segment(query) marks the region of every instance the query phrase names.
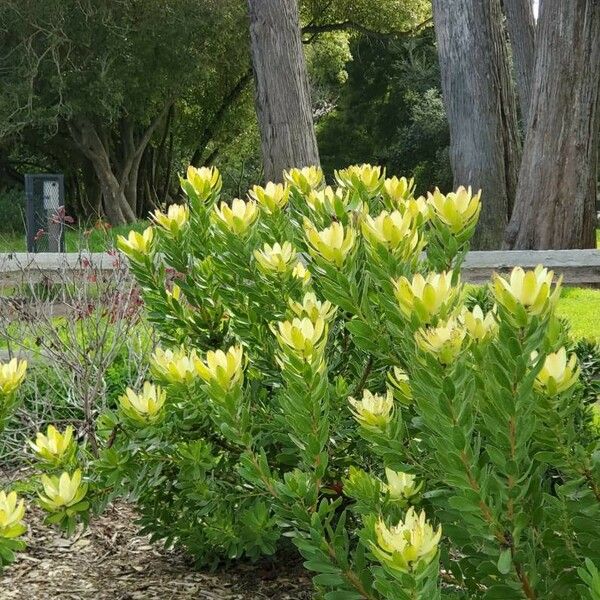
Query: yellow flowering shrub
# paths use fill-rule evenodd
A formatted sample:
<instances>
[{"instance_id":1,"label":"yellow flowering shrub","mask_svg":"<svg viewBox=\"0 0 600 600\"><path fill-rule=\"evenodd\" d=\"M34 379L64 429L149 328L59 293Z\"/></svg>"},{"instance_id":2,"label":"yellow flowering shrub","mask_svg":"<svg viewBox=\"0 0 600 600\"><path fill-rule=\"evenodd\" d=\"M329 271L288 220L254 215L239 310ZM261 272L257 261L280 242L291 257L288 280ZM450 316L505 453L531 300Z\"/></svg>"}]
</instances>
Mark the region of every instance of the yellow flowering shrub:
<instances>
[{"instance_id":1,"label":"yellow flowering shrub","mask_svg":"<svg viewBox=\"0 0 600 600\"><path fill-rule=\"evenodd\" d=\"M291 538L315 577L316 595L327 599L432 600L439 598L574 599L585 596L584 557L600 565L596 541L600 532L600 419L580 394L579 365L567 349L567 337L554 313L561 281L543 267L494 276L489 287L492 303L472 303L465 294L460 271L486 195L465 187L445 194L438 190L417 199L413 180L388 176L381 167L364 164L338 170L328 183L319 168L309 166L284 172L282 181L252 187L247 200L223 198L217 169L191 169L182 183L187 206L154 215L153 233L121 240L160 343L151 363L152 382L123 394L118 411L108 411L99 418L107 441L95 463L94 488L110 489L106 497L135 494L145 533L186 546L199 562L274 554L285 536ZM62 495L58 473L42 497L47 504Z\"/></svg>"}]
</instances>

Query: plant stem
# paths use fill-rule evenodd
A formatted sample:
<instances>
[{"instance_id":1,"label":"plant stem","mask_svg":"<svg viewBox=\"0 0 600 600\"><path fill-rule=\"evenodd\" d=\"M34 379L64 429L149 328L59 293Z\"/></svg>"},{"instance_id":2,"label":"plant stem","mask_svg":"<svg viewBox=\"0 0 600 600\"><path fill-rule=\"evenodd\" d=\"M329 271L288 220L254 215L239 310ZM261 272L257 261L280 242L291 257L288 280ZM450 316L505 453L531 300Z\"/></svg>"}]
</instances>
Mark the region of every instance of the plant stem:
<instances>
[{"instance_id":1,"label":"plant stem","mask_svg":"<svg viewBox=\"0 0 600 600\"><path fill-rule=\"evenodd\" d=\"M362 374L360 379L357 384L355 388L350 395L358 398L362 393L372 369L374 361L373 355L369 355L369 357Z\"/></svg>"}]
</instances>

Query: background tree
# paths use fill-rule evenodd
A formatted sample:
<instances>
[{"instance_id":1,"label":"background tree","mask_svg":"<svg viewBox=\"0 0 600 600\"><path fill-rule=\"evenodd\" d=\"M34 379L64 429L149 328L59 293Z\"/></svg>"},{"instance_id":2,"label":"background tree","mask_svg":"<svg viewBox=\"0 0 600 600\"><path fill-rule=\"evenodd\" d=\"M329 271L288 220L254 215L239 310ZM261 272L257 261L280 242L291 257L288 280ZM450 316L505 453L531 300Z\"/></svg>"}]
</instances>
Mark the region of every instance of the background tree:
<instances>
[{"instance_id":1,"label":"background tree","mask_svg":"<svg viewBox=\"0 0 600 600\"><path fill-rule=\"evenodd\" d=\"M234 93L249 67L246 49L238 44L244 17L243 5L236 0L206 0L200 4L194 0L100 2L67 0L43 2L8 0L0 8L0 22L9 34L2 39L0 51L2 88L10 91L0 101L0 145L8 139L13 154L15 141L45 156L78 183L69 189L83 189L89 209L96 210L99 189L103 212L113 225L132 221L145 214L165 191L173 168L180 169L198 149L198 139L205 147L209 141L197 134L204 130L214 135L222 103L232 104L239 95Z\"/></svg>"},{"instance_id":2,"label":"background tree","mask_svg":"<svg viewBox=\"0 0 600 600\"><path fill-rule=\"evenodd\" d=\"M506 236L508 247L522 249L595 247L595 209L600 118L599 104L600 82L600 3L593 0L545 0L541 2L536 41L536 53L530 121L525 143L514 212Z\"/></svg>"},{"instance_id":3,"label":"background tree","mask_svg":"<svg viewBox=\"0 0 600 600\"><path fill-rule=\"evenodd\" d=\"M484 2L477 0L433 0L433 9L442 79L442 88L450 129L450 155L455 185L469 185L484 191L485 198L474 242L476 248L487 249L500 247L514 201L520 157L520 147L517 124L514 88L508 65L508 54L501 19L501 9L499 0Z\"/></svg>"},{"instance_id":4,"label":"background tree","mask_svg":"<svg viewBox=\"0 0 600 600\"><path fill-rule=\"evenodd\" d=\"M515 77L517 85L522 125L524 132L527 127L533 75L535 43L535 23L531 0L502 0L503 7L505 12L513 59Z\"/></svg>"},{"instance_id":5,"label":"background tree","mask_svg":"<svg viewBox=\"0 0 600 600\"><path fill-rule=\"evenodd\" d=\"M248 0L252 57L255 82L256 108L260 130L264 172L267 180L278 181L282 180L284 169L320 164L312 117L310 91L301 39L297 0Z\"/></svg>"},{"instance_id":6,"label":"background tree","mask_svg":"<svg viewBox=\"0 0 600 600\"><path fill-rule=\"evenodd\" d=\"M338 95L332 110L317 121L317 133L322 165L326 173L349 164L369 161L385 166L389 172L414 175L418 193L422 194L436 186L446 190L453 186L449 158L449 132L441 94L438 63L433 27L426 27L415 35L379 37L360 33L352 34L349 49L353 59L346 66L347 79L338 88Z\"/></svg>"}]
</instances>

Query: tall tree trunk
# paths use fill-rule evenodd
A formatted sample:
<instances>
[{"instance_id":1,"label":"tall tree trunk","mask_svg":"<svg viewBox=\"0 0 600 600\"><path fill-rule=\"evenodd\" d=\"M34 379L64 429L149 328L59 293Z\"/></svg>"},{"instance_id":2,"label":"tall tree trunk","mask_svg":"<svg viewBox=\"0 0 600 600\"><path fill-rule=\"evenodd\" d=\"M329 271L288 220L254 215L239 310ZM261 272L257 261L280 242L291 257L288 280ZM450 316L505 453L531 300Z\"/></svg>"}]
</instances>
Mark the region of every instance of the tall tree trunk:
<instances>
[{"instance_id":1,"label":"tall tree trunk","mask_svg":"<svg viewBox=\"0 0 600 600\"><path fill-rule=\"evenodd\" d=\"M512 53L521 113L522 126L523 132L527 131L528 120L534 64L535 42L535 24L532 5L532 0L502 0L507 19L508 29Z\"/></svg>"},{"instance_id":2,"label":"tall tree trunk","mask_svg":"<svg viewBox=\"0 0 600 600\"><path fill-rule=\"evenodd\" d=\"M600 117L599 103L600 83L600 0L545 0L541 3L536 35L536 53L530 121L525 143L514 212L506 236L506 246L521 249L595 248L595 203Z\"/></svg>"},{"instance_id":3,"label":"tall tree trunk","mask_svg":"<svg viewBox=\"0 0 600 600\"><path fill-rule=\"evenodd\" d=\"M442 78L442 87L451 136L450 153L455 185L471 185L475 190L482 189L482 211L473 246L483 249L500 248L513 204L520 158L520 146L516 114L516 100L508 63L508 53L503 30L499 0L433 0L433 12Z\"/></svg>"},{"instance_id":4,"label":"tall tree trunk","mask_svg":"<svg viewBox=\"0 0 600 600\"><path fill-rule=\"evenodd\" d=\"M261 142L265 176L267 180L281 181L284 169L320 164L312 116L309 87L301 39L297 0L248 0L249 8L252 57L256 91L255 101L261 136Z\"/></svg>"}]
</instances>

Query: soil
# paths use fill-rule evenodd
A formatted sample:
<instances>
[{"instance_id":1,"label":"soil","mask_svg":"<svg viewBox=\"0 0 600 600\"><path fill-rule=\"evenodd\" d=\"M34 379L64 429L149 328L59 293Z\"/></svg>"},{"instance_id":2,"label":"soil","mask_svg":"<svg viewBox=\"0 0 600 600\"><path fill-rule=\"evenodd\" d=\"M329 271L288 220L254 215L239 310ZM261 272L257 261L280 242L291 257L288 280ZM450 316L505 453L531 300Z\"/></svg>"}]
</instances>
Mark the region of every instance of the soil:
<instances>
[{"instance_id":1,"label":"soil","mask_svg":"<svg viewBox=\"0 0 600 600\"><path fill-rule=\"evenodd\" d=\"M34 507L29 507L25 518L30 528L25 538L29 548L18 556L18 560L0 575L0 599L5 600L46 600L56 598L64 600L192 600L264 600L307 600L313 597L310 578L296 558L282 558L256 563L243 563L214 572L194 570L184 555L150 543L147 537L139 535L134 523L135 513L132 506L122 503L108 508L103 515L92 520L88 528L79 530L71 538L65 538L54 528L44 525L42 512Z\"/></svg>"}]
</instances>

